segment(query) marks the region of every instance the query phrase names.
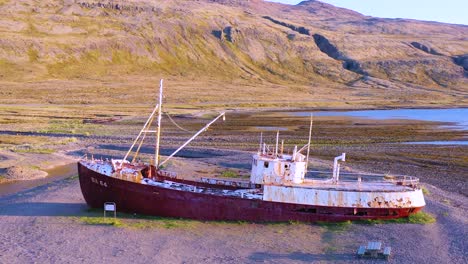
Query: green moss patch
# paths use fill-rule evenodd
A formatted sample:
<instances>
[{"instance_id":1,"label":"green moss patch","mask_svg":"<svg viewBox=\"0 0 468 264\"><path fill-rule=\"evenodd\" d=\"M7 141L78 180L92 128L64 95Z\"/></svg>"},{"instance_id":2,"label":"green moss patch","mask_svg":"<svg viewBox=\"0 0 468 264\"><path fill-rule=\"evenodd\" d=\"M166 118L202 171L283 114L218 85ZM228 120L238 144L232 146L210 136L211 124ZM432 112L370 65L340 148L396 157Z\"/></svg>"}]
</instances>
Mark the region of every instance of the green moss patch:
<instances>
[{"instance_id":1,"label":"green moss patch","mask_svg":"<svg viewBox=\"0 0 468 264\"><path fill-rule=\"evenodd\" d=\"M355 221L355 223L362 224L381 224L396 223L403 224L407 223L414 224L430 224L436 222L436 218L432 215L428 213L421 211L417 213L404 218L391 219L387 220L369 220Z\"/></svg>"},{"instance_id":2,"label":"green moss patch","mask_svg":"<svg viewBox=\"0 0 468 264\"><path fill-rule=\"evenodd\" d=\"M51 154L55 152L56 151L52 149L42 148L19 148L12 150L17 153L26 153L43 154Z\"/></svg>"},{"instance_id":3,"label":"green moss patch","mask_svg":"<svg viewBox=\"0 0 468 264\"><path fill-rule=\"evenodd\" d=\"M229 178L235 178L239 177L238 173L234 171L230 170L225 170L227 171L223 171L221 174L222 177Z\"/></svg>"},{"instance_id":4,"label":"green moss patch","mask_svg":"<svg viewBox=\"0 0 468 264\"><path fill-rule=\"evenodd\" d=\"M108 226L112 226L122 228L145 229L153 228L168 229L194 229L198 224L202 223L196 220L184 219L168 218L152 216L120 213L118 213L118 218L109 217L105 218L102 215L102 211L97 209L92 209L88 210L90 216L79 217L77 221L83 224L89 225Z\"/></svg>"}]
</instances>

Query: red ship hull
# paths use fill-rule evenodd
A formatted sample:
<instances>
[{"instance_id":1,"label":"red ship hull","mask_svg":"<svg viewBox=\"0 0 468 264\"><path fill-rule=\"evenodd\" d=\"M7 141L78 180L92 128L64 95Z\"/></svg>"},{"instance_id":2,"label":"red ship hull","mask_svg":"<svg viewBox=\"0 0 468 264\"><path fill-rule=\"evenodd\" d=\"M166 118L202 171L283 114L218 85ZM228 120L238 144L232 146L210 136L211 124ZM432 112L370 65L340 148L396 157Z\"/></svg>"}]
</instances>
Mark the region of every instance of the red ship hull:
<instances>
[{"instance_id":1,"label":"red ship hull","mask_svg":"<svg viewBox=\"0 0 468 264\"><path fill-rule=\"evenodd\" d=\"M274 222L297 221L305 222L358 220L375 219L390 219L404 217L419 211L422 207L410 208L360 208L330 207L283 203L208 194L183 191L136 183L115 178L100 174L78 163L79 180L82 192L87 204L94 208L103 208L104 202L116 202L117 210L121 212L179 218L186 218L202 220L244 221L261 222Z\"/></svg>"}]
</instances>

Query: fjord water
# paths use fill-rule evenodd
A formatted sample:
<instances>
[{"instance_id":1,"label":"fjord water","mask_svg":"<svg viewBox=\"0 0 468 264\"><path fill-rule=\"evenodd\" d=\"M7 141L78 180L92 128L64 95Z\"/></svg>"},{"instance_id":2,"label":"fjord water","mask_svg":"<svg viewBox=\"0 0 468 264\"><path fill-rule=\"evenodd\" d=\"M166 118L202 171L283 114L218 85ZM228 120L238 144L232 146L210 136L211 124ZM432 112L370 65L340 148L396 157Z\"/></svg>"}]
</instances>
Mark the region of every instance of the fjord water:
<instances>
[{"instance_id":1,"label":"fjord water","mask_svg":"<svg viewBox=\"0 0 468 264\"><path fill-rule=\"evenodd\" d=\"M459 130L468 131L468 108L454 108L452 109L402 109L380 110L368 110L346 111L321 111L312 113L316 116L344 116L358 118L362 118L382 120L393 119L416 120L447 123L441 127ZM407 142L404 144L421 144L444 145L468 145L468 141L455 141L435 141L413 142ZM291 114L298 116L309 116L312 112L294 112ZM464 137L468 138L468 134Z\"/></svg>"},{"instance_id":2,"label":"fjord water","mask_svg":"<svg viewBox=\"0 0 468 264\"><path fill-rule=\"evenodd\" d=\"M314 115L319 116L345 116L375 119L402 119L441 122L453 123L449 128L468 130L468 108L454 108L452 109L402 109L380 110L368 110L346 111L326 111L314 112ZM294 115L303 116L309 116L311 112L295 112Z\"/></svg>"},{"instance_id":3,"label":"fjord water","mask_svg":"<svg viewBox=\"0 0 468 264\"><path fill-rule=\"evenodd\" d=\"M21 181L17 181L6 183L0 184L0 197L16 193L21 191L30 189L50 183L55 181L60 180L77 175L77 163L71 163L69 164L63 165L47 170L48 176L44 178L33 180Z\"/></svg>"}]
</instances>

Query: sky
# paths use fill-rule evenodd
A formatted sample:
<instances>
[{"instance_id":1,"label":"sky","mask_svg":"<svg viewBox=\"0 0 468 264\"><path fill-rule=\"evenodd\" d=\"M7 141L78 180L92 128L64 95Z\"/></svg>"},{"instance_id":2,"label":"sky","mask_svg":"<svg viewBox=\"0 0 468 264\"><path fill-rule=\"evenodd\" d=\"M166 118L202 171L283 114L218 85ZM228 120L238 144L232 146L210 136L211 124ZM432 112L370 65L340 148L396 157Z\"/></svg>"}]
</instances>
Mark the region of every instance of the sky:
<instances>
[{"instance_id":1,"label":"sky","mask_svg":"<svg viewBox=\"0 0 468 264\"><path fill-rule=\"evenodd\" d=\"M387 18L407 18L443 22L468 25L468 0L390 0L321 0L321 1L356 11L365 15ZM303 0L269 0L267 1L278 2L289 4L297 4Z\"/></svg>"}]
</instances>

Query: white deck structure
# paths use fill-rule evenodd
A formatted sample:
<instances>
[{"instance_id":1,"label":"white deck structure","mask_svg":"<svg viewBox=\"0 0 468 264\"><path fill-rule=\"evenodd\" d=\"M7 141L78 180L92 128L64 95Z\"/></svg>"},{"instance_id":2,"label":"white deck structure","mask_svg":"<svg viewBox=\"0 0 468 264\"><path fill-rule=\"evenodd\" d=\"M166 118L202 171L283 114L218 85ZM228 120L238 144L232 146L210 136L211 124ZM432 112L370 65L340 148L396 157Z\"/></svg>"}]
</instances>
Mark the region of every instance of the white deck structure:
<instances>
[{"instance_id":1,"label":"white deck structure","mask_svg":"<svg viewBox=\"0 0 468 264\"><path fill-rule=\"evenodd\" d=\"M418 186L419 179L413 177L405 176L394 176L359 174L342 174L340 180L340 160L345 161L345 153L335 158L333 172L328 174L330 178L315 179L305 178L307 169L306 156L298 152L296 147L292 155L277 154L277 149L273 152L267 152L264 144L262 150L253 156L250 182L263 185L263 200L268 201L296 204L336 207L369 208L412 208L426 206L422 191Z\"/></svg>"}]
</instances>

